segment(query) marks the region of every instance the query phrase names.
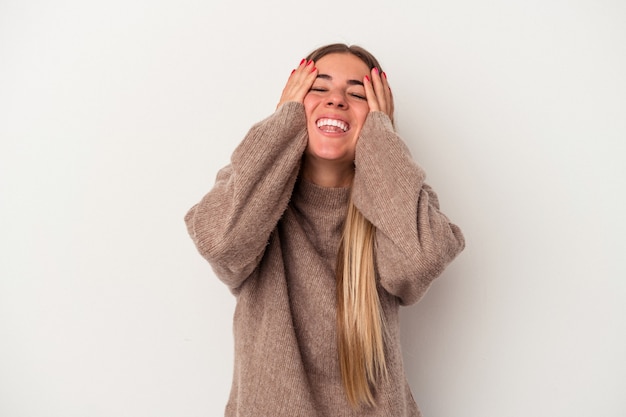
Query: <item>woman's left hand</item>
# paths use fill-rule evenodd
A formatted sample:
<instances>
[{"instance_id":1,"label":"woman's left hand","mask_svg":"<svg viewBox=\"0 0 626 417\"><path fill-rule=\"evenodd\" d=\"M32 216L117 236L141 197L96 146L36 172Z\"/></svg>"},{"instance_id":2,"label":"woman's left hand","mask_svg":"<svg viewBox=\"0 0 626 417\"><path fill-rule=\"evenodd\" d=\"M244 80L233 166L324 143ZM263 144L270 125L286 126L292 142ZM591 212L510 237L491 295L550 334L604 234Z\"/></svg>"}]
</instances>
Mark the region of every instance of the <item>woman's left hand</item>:
<instances>
[{"instance_id":1,"label":"woman's left hand","mask_svg":"<svg viewBox=\"0 0 626 417\"><path fill-rule=\"evenodd\" d=\"M394 110L393 97L388 83L386 74L383 71L382 75L377 68L373 68L369 77L366 76L364 80L364 85L368 104L371 112L376 111L381 111L387 114L393 123L393 114Z\"/></svg>"}]
</instances>

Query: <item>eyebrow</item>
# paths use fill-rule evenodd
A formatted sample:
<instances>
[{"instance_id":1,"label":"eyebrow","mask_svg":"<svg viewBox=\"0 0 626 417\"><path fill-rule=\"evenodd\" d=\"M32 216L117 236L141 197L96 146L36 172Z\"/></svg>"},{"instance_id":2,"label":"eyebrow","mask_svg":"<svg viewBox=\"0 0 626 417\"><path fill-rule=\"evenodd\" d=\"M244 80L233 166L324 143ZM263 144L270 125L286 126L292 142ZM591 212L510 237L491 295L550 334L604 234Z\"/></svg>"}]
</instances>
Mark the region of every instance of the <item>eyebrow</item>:
<instances>
[{"instance_id":1,"label":"eyebrow","mask_svg":"<svg viewBox=\"0 0 626 417\"><path fill-rule=\"evenodd\" d=\"M347 80L347 84L350 85L357 85L364 86L363 82L359 80ZM318 74L316 78L318 78L326 80L332 80L332 76L325 74Z\"/></svg>"}]
</instances>

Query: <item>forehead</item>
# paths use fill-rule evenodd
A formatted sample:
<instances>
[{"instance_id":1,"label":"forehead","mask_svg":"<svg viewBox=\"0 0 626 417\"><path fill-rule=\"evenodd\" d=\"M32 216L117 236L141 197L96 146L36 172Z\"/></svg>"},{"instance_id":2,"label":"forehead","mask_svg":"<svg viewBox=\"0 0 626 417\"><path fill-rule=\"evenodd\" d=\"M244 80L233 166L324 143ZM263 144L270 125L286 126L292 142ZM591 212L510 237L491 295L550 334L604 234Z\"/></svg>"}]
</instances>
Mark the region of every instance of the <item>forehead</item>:
<instances>
[{"instance_id":1,"label":"forehead","mask_svg":"<svg viewBox=\"0 0 626 417\"><path fill-rule=\"evenodd\" d=\"M315 62L319 74L323 74L328 75L334 79L342 80L349 79L355 79L360 80L370 72L369 67L359 58L354 55L346 53L334 53L324 56Z\"/></svg>"}]
</instances>

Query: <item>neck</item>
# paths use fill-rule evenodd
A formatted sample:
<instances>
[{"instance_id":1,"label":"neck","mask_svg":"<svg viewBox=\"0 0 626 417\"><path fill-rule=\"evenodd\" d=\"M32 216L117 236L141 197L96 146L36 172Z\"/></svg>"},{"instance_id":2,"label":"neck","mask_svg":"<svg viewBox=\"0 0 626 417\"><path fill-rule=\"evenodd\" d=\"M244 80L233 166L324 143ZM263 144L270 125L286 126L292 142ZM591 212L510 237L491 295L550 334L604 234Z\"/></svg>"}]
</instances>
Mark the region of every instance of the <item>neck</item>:
<instances>
[{"instance_id":1,"label":"neck","mask_svg":"<svg viewBox=\"0 0 626 417\"><path fill-rule=\"evenodd\" d=\"M344 162L330 161L312 158L304 156L302 164L301 174L304 179L319 186L331 188L347 187L351 185L354 175L354 167L352 163L347 164Z\"/></svg>"}]
</instances>

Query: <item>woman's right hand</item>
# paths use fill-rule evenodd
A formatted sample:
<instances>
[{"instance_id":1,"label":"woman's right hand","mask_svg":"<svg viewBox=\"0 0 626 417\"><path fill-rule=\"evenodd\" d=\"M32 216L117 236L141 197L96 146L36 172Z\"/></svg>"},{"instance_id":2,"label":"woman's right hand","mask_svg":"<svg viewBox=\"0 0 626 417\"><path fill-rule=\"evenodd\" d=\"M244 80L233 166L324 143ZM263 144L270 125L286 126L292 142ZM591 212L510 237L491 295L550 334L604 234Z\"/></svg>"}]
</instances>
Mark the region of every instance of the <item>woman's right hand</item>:
<instances>
[{"instance_id":1,"label":"woman's right hand","mask_svg":"<svg viewBox=\"0 0 626 417\"><path fill-rule=\"evenodd\" d=\"M289 101L293 101L303 103L304 98L312 86L317 76L318 71L313 61L307 61L303 59L297 68L293 70L284 88L279 102L277 108Z\"/></svg>"}]
</instances>

